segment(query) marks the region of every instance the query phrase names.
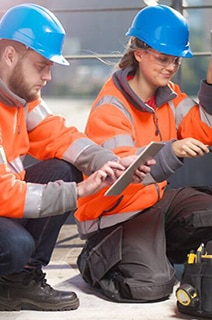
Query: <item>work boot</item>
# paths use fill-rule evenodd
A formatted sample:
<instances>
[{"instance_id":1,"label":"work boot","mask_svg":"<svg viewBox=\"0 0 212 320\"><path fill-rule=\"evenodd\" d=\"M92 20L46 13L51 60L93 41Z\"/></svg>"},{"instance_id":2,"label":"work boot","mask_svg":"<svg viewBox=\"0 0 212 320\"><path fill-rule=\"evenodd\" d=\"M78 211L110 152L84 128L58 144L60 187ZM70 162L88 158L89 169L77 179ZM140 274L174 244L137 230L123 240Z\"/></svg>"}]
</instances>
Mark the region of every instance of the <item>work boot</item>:
<instances>
[{"instance_id":1,"label":"work boot","mask_svg":"<svg viewBox=\"0 0 212 320\"><path fill-rule=\"evenodd\" d=\"M51 286L46 283L45 275L40 268L35 268L29 271L27 270L20 273L0 277L0 311L18 311L22 309L31 309L43 311L58 311L73 310L78 308L79 304L79 300L77 296L74 292L62 291L54 290Z\"/></svg>"}]
</instances>

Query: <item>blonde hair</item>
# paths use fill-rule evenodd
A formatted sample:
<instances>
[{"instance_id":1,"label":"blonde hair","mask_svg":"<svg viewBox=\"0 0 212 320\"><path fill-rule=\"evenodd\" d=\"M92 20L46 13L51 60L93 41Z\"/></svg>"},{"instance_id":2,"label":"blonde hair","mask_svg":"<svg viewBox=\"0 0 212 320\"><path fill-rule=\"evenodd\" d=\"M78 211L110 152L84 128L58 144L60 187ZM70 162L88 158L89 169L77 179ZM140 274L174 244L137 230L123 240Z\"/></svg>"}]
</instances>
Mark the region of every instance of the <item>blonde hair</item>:
<instances>
[{"instance_id":1,"label":"blonde hair","mask_svg":"<svg viewBox=\"0 0 212 320\"><path fill-rule=\"evenodd\" d=\"M138 63L134 56L134 51L137 49L146 50L150 47L144 42L135 37L131 37L127 45L125 52L123 56L118 63L118 68L123 69L124 69L131 66L133 66L136 70L138 66Z\"/></svg>"}]
</instances>

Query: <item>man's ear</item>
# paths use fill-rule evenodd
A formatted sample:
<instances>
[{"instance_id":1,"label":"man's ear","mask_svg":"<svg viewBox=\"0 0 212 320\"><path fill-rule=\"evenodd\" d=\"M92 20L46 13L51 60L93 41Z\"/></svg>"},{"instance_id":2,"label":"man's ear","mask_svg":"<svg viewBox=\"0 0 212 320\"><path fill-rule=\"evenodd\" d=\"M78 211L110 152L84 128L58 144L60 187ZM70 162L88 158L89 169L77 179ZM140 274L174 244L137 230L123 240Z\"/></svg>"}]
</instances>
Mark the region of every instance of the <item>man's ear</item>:
<instances>
[{"instance_id":1,"label":"man's ear","mask_svg":"<svg viewBox=\"0 0 212 320\"><path fill-rule=\"evenodd\" d=\"M137 62L140 62L142 60L144 52L141 50L135 50L134 52L134 56Z\"/></svg>"},{"instance_id":2,"label":"man's ear","mask_svg":"<svg viewBox=\"0 0 212 320\"><path fill-rule=\"evenodd\" d=\"M10 66L17 62L18 56L18 55L14 47L12 46L6 46L4 51L3 53L3 57L8 66Z\"/></svg>"}]
</instances>

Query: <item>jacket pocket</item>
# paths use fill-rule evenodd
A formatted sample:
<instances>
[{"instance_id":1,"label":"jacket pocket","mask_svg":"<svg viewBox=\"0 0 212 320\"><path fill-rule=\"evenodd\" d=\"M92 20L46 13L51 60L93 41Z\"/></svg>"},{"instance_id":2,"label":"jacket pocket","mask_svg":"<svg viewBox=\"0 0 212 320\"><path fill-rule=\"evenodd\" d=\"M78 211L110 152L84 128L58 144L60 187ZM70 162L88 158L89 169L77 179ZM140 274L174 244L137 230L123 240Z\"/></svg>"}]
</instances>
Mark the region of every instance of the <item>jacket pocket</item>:
<instances>
[{"instance_id":1,"label":"jacket pocket","mask_svg":"<svg viewBox=\"0 0 212 320\"><path fill-rule=\"evenodd\" d=\"M211 208L203 210L195 211L189 215L185 217L182 218L180 222L179 220L180 225L183 227L197 228L208 227L212 226L212 209L209 209Z\"/></svg>"},{"instance_id":2,"label":"jacket pocket","mask_svg":"<svg viewBox=\"0 0 212 320\"><path fill-rule=\"evenodd\" d=\"M196 227L207 227L212 226L212 209L206 209L208 210L198 211L193 213L193 226Z\"/></svg>"}]
</instances>

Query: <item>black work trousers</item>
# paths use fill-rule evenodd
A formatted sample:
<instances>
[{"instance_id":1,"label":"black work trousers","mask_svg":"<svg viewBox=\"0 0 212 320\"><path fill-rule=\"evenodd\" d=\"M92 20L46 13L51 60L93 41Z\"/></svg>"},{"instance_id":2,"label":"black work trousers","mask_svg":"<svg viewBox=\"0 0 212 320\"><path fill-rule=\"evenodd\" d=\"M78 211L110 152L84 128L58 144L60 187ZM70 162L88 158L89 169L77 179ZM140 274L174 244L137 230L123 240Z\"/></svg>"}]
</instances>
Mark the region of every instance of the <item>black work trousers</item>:
<instances>
[{"instance_id":1,"label":"black work trousers","mask_svg":"<svg viewBox=\"0 0 212 320\"><path fill-rule=\"evenodd\" d=\"M162 199L153 206L136 215L131 219L113 227L104 230L100 230L90 239L86 243L78 259L78 265L84 279L94 287L99 289L108 297L113 300L121 302L143 302L160 300L168 297L172 291L175 283L175 271L172 264L177 264L184 263L190 250L197 249L202 242L205 243L212 239L212 193L207 190L202 191L188 187L183 188L173 189L166 190Z\"/></svg>"}]
</instances>

